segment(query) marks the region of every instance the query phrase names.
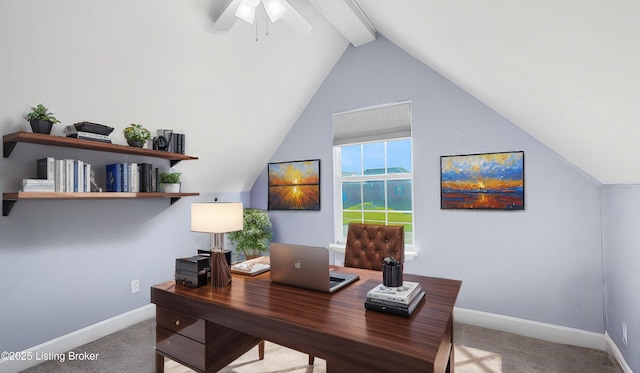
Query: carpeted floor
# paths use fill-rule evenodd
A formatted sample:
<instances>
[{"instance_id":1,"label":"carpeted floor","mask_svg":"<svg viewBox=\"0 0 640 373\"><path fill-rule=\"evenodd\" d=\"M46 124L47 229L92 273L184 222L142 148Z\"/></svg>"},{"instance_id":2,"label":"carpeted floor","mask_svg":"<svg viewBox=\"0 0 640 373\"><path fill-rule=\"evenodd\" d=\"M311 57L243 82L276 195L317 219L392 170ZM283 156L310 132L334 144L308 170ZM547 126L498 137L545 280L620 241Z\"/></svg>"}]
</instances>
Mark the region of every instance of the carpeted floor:
<instances>
[{"instance_id":1,"label":"carpeted floor","mask_svg":"<svg viewBox=\"0 0 640 373\"><path fill-rule=\"evenodd\" d=\"M557 373L577 372L586 373L619 373L623 372L612 361L606 352L553 343L463 324L455 324L455 367L457 373L525 373L534 372ZM151 319L72 350L77 353L87 352L99 354L95 361L50 361L24 371L28 373L52 373L56 372L73 373L106 372L146 373L154 371L155 319ZM262 372L277 373L325 373L325 361L316 357L314 366L307 366L307 355L267 342L265 352L265 359L259 362L257 348L251 350L220 372L230 373L258 373ZM164 372L171 373L184 373L193 371L167 359Z\"/></svg>"}]
</instances>

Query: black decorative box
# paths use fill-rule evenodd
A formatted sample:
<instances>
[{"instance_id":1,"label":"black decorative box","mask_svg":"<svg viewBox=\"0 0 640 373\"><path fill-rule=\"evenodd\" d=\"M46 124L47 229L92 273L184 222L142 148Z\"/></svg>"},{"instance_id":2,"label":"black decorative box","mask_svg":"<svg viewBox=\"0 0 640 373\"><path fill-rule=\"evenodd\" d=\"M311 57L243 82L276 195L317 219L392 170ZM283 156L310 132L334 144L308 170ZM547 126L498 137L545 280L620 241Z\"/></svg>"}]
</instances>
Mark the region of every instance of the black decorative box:
<instances>
[{"instance_id":1,"label":"black decorative box","mask_svg":"<svg viewBox=\"0 0 640 373\"><path fill-rule=\"evenodd\" d=\"M176 284L184 285L185 287L195 288L207 285L207 274L209 267L209 257L201 256L194 256L192 257L176 259L175 276Z\"/></svg>"}]
</instances>

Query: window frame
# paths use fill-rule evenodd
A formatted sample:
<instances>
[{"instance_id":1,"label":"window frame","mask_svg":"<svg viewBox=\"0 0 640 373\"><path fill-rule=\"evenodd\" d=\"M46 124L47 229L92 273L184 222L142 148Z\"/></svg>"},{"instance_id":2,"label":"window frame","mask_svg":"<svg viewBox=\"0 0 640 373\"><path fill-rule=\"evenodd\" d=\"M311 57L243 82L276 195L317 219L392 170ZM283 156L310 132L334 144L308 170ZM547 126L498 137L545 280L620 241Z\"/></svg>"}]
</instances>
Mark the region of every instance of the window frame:
<instances>
[{"instance_id":1,"label":"window frame","mask_svg":"<svg viewBox=\"0 0 640 373\"><path fill-rule=\"evenodd\" d=\"M333 156L333 182L334 196L333 200L334 212L334 244L329 247L336 252L343 252L346 241L346 236L343 232L343 212L342 187L342 182L392 181L390 180L405 180L409 179L411 182L411 209L408 213L412 216L411 244L405 244L405 260L410 260L417 255L415 244L415 193L414 172L415 168L414 161L414 145L412 136L364 142L356 142L352 144L346 144L334 145L332 150ZM362 174L353 176L342 176L342 155L341 148L346 146L361 145L361 155L363 154L363 145L384 142L384 161L385 171L388 167L388 153L387 148L387 143L401 140L409 140L411 148L411 170L407 173L400 173L364 175L364 157L361 156ZM387 207L388 199L388 190L385 186L384 190L385 196L385 216L388 220L388 215L389 211Z\"/></svg>"}]
</instances>

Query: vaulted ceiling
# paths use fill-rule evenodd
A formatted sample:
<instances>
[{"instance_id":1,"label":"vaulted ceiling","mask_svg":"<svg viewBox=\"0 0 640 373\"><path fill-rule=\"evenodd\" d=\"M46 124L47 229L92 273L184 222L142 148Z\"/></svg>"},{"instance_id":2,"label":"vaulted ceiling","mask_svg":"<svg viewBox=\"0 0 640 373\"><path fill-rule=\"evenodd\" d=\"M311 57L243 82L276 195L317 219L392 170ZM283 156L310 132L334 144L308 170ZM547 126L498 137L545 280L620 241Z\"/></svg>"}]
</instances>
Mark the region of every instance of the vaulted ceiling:
<instances>
[{"instance_id":1,"label":"vaulted ceiling","mask_svg":"<svg viewBox=\"0 0 640 373\"><path fill-rule=\"evenodd\" d=\"M190 143L201 162L182 162L179 167L194 190L221 192L247 191L347 47L366 44L379 33L516 124L601 183L640 183L638 143L640 139L640 2L633 0L448 1L444 0L289 0L290 4L314 26L310 32L302 36L280 21L266 27L264 14L258 15L258 26L236 21L226 32L215 29L215 20L232 0L116 0L89 2L82 0L9 0L0 2L0 45L6 57L0 69L0 122L7 132L24 129L23 108L38 101L44 102L67 123L85 120L108 124L120 129L134 121L152 128L186 129ZM48 58L33 58L33 50Z\"/></svg>"},{"instance_id":2,"label":"vaulted ceiling","mask_svg":"<svg viewBox=\"0 0 640 373\"><path fill-rule=\"evenodd\" d=\"M571 0L553 1L426 1L340 0L336 2L358 4L376 31L504 116L602 183L639 183L640 179L638 143L640 138L640 3L632 0L611 2ZM331 0L312 0L325 4Z\"/></svg>"},{"instance_id":3,"label":"vaulted ceiling","mask_svg":"<svg viewBox=\"0 0 640 373\"><path fill-rule=\"evenodd\" d=\"M406 1L356 0L378 32L507 118L602 183L639 183L640 176L638 144L640 140L640 20L640 2L632 0L600 1L567 0L519 1L486 0L482 1Z\"/></svg>"},{"instance_id":4,"label":"vaulted ceiling","mask_svg":"<svg viewBox=\"0 0 640 373\"><path fill-rule=\"evenodd\" d=\"M477 98L603 184L640 183L638 142L640 137L640 3L633 0L619 0L610 2L574 0L514 1L490 0L479 1L385 0L309 0L316 6L313 10L303 1L291 1L304 15L318 17L315 13L318 9L344 37L355 47L374 40L376 31Z\"/></svg>"}]
</instances>

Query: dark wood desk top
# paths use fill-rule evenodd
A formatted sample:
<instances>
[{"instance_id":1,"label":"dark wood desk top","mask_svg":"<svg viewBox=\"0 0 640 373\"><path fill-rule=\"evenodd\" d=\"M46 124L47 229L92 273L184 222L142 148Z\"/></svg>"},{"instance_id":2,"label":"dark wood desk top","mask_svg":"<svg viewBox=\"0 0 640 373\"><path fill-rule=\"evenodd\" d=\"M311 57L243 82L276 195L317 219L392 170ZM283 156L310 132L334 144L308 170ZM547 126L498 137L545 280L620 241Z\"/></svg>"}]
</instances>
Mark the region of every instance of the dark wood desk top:
<instances>
[{"instance_id":1,"label":"dark wood desk top","mask_svg":"<svg viewBox=\"0 0 640 373\"><path fill-rule=\"evenodd\" d=\"M426 293L425 299L410 318L366 310L364 304L367 292L382 281L382 272L349 268L337 267L336 272L359 273L360 280L332 294L318 292L270 282L269 272L254 277L234 275L231 286L215 289L207 286L194 289L178 286L172 281L153 286L151 290L151 302L196 316L254 336L326 359L332 357L373 362L383 370L393 371L398 361L409 364L417 371L424 371L425 366L435 367L427 370L443 371L439 367L447 365L437 351L442 351L445 336L450 334L453 310L461 285L461 281L404 274L404 280L419 282Z\"/></svg>"}]
</instances>

